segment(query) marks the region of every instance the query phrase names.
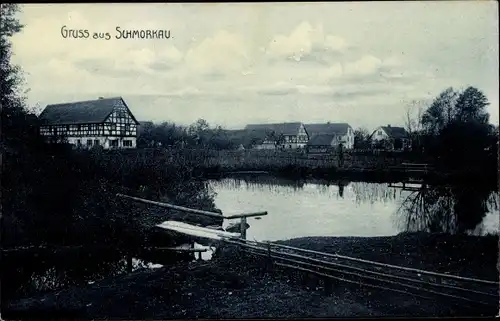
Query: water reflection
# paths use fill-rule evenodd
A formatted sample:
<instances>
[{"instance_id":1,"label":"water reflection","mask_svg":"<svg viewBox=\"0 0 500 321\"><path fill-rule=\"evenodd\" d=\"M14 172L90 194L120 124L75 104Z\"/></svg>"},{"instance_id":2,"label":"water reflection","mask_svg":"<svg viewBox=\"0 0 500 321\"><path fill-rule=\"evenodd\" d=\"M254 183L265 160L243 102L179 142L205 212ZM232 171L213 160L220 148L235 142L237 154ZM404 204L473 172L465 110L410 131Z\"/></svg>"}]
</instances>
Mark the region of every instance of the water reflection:
<instances>
[{"instance_id":1,"label":"water reflection","mask_svg":"<svg viewBox=\"0 0 500 321\"><path fill-rule=\"evenodd\" d=\"M265 191L276 194L289 194L300 193L305 189L316 189L319 193L326 194L331 194L335 189L335 194L339 197L343 198L346 187L350 186L351 182L347 180L340 180L332 181L317 179L305 179L297 180L265 175L253 175L243 176L241 175L236 178L226 178L218 180L211 180L207 187L216 193L221 189L228 189L237 190L241 189L257 191ZM364 183L358 183L355 184L363 184L362 189L371 189L375 188L380 184ZM364 194L376 197L377 191L364 193ZM363 201L360 197L359 201Z\"/></svg>"},{"instance_id":2,"label":"water reflection","mask_svg":"<svg viewBox=\"0 0 500 321\"><path fill-rule=\"evenodd\" d=\"M226 214L257 211L268 211L269 215L258 221L254 220L248 221L251 226L247 232L247 237L265 240L276 240L296 237L317 236L390 236L406 231L422 231L455 233L464 232L480 234L491 233L498 233L498 193L493 193L486 187L459 186L443 187L415 184L405 188L392 188L389 184L341 181L329 182L318 180L304 180L296 181L279 178L258 176L260 177L228 178L213 181L209 184L216 194L215 199L216 206Z\"/></svg>"},{"instance_id":3,"label":"water reflection","mask_svg":"<svg viewBox=\"0 0 500 321\"><path fill-rule=\"evenodd\" d=\"M488 225L496 225L491 232L498 231L498 225L499 195L497 191L492 191L484 186L473 186L469 185L455 186L431 186L423 184L419 189L412 191L406 197L402 199L401 204L396 214L396 221L401 229L407 231L425 231L429 232L462 233L483 234ZM485 218L490 214L489 222L485 222ZM497 218L496 223L492 220L495 216Z\"/></svg>"},{"instance_id":4,"label":"water reflection","mask_svg":"<svg viewBox=\"0 0 500 321\"><path fill-rule=\"evenodd\" d=\"M47 255L41 255L37 256L27 255L4 256L2 267L2 296L7 297L15 294L20 296L40 291L54 290L76 285L88 284L109 276L117 275L126 271L126 261L124 257L117 253L109 252L103 253L81 252L79 253L65 254L61 256Z\"/></svg>"}]
</instances>

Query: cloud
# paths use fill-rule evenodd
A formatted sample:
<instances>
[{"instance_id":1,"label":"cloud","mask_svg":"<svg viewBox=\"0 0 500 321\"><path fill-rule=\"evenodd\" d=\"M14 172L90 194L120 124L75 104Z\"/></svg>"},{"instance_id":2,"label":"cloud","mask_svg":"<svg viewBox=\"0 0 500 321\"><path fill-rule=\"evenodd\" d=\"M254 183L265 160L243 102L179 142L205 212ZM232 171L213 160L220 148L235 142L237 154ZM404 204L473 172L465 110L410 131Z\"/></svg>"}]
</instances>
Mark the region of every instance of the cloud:
<instances>
[{"instance_id":1,"label":"cloud","mask_svg":"<svg viewBox=\"0 0 500 321\"><path fill-rule=\"evenodd\" d=\"M185 63L190 72L194 72L207 75L215 74L240 73L247 69L250 62L250 58L244 40L239 36L224 30L221 30L214 35L206 38L200 43L187 51L185 58Z\"/></svg>"},{"instance_id":2,"label":"cloud","mask_svg":"<svg viewBox=\"0 0 500 321\"><path fill-rule=\"evenodd\" d=\"M179 64L183 62L184 55L177 47L173 46L169 46L159 52L153 61L149 63L149 68L156 70L170 70L179 66Z\"/></svg>"},{"instance_id":3,"label":"cloud","mask_svg":"<svg viewBox=\"0 0 500 321\"><path fill-rule=\"evenodd\" d=\"M209 116L217 123L219 118L232 125L231 119L243 121L271 116L278 122L289 116L296 119L326 114L364 122L378 122L401 112L401 101L432 97L448 86L462 87L471 84L488 93L491 100L498 96L498 73L490 73L498 68L497 18L489 5L461 5L460 9L444 4L433 4L431 9L418 3L408 4L326 4L279 5L251 5L252 10L242 10L240 5L217 6L148 4L144 5L26 5L21 19L27 27L13 38L14 62L20 64L26 73L27 84L32 90L29 96L30 101L58 102L66 97L99 97L104 92L116 95L139 95L166 96L163 100L136 101L143 119L161 117L165 120L187 119L185 113ZM65 24L68 28L113 33L117 25L124 29L169 29L174 37L167 40L113 40L63 39L60 29ZM239 107L256 111L250 114ZM366 109L370 115L365 121Z\"/></svg>"},{"instance_id":4,"label":"cloud","mask_svg":"<svg viewBox=\"0 0 500 321\"><path fill-rule=\"evenodd\" d=\"M382 61L378 58L371 55L366 55L356 61L347 63L344 68L344 74L348 76L362 76L371 75L379 71L379 70L382 65Z\"/></svg>"},{"instance_id":5,"label":"cloud","mask_svg":"<svg viewBox=\"0 0 500 321\"><path fill-rule=\"evenodd\" d=\"M340 78L344 74L343 69L344 69L341 63L336 63L322 70L321 70L318 76L322 79L326 81L333 79L336 79Z\"/></svg>"},{"instance_id":6,"label":"cloud","mask_svg":"<svg viewBox=\"0 0 500 321\"><path fill-rule=\"evenodd\" d=\"M347 42L343 38L333 35L326 35L321 24L315 27L308 22L301 22L288 36L282 35L277 35L272 39L267 48L266 53L270 60L286 60L298 62L301 61L313 61L323 63L328 61L337 54L342 53L348 48Z\"/></svg>"},{"instance_id":7,"label":"cloud","mask_svg":"<svg viewBox=\"0 0 500 321\"><path fill-rule=\"evenodd\" d=\"M257 88L257 93L264 95L286 95L299 92L298 91L296 85L288 83L282 82L280 82L275 84L258 89Z\"/></svg>"}]
</instances>

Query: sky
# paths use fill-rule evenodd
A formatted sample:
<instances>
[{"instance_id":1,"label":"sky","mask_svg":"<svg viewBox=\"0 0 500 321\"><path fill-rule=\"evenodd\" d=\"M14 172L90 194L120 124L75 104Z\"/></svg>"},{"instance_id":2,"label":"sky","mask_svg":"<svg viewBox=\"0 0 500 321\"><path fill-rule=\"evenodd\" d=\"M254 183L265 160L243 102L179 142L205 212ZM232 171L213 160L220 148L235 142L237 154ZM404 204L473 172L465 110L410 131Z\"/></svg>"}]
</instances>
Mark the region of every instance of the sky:
<instances>
[{"instance_id":1,"label":"sky","mask_svg":"<svg viewBox=\"0 0 500 321\"><path fill-rule=\"evenodd\" d=\"M445 88L452 87L460 90L472 85L483 91L489 100L490 121L498 125L499 111L499 72L498 5L496 1L390 2L273 3L81 4L23 4L19 18L25 29L13 37L13 61L24 70L29 104L42 109L48 104L117 96L122 96L137 119L158 122L167 121L187 125L203 117L211 125L220 125L227 128L241 128L250 123L288 122L346 122L355 128L363 127L370 130L382 125L404 125L406 112L414 100L424 107ZM121 30L169 30L169 39L117 39L117 27ZM63 38L62 26L66 29L88 30L90 38ZM91 38L94 33L109 33L110 40Z\"/></svg>"}]
</instances>

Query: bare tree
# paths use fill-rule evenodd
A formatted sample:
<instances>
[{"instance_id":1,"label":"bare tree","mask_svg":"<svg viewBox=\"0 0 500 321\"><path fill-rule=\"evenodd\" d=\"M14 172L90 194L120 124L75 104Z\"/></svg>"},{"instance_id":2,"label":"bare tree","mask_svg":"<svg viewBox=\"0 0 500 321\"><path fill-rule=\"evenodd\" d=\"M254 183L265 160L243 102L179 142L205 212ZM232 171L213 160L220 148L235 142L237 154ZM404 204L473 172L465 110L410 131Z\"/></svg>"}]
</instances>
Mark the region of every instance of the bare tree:
<instances>
[{"instance_id":1,"label":"bare tree","mask_svg":"<svg viewBox=\"0 0 500 321\"><path fill-rule=\"evenodd\" d=\"M354 132L354 147L357 149L366 149L370 147L370 134L366 128L361 127L361 128L356 129Z\"/></svg>"},{"instance_id":2,"label":"bare tree","mask_svg":"<svg viewBox=\"0 0 500 321\"><path fill-rule=\"evenodd\" d=\"M405 124L405 128L407 131L412 145L419 146L421 145L421 136L423 128L422 123L422 118L427 107L428 103L423 100L412 100L406 107L404 118Z\"/></svg>"},{"instance_id":3,"label":"bare tree","mask_svg":"<svg viewBox=\"0 0 500 321\"><path fill-rule=\"evenodd\" d=\"M418 132L422 130L422 124L421 122L424 111L427 106L427 102L422 100L418 101L413 99L406 107L405 114L405 128L410 135L411 136Z\"/></svg>"}]
</instances>

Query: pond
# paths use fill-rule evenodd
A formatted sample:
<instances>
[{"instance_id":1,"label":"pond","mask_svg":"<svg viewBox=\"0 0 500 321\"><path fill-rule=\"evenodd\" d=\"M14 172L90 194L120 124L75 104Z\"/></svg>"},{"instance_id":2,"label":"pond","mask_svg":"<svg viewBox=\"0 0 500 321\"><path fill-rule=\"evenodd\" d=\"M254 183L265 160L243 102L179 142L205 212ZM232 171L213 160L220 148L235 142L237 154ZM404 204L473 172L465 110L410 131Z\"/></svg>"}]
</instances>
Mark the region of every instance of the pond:
<instances>
[{"instance_id":1,"label":"pond","mask_svg":"<svg viewBox=\"0 0 500 321\"><path fill-rule=\"evenodd\" d=\"M330 182L318 180L293 180L264 175L253 175L206 181L208 193L213 192L215 205L227 215L248 212L268 211L268 215L260 218L248 218L247 238L261 241L268 240L272 241L311 236L391 236L407 230L421 230L427 228L436 231L449 230L451 226L458 226L463 230L478 235L499 232L498 194L480 187L431 187L413 186L413 191L390 187L389 184L377 183L340 181ZM119 255L93 255L88 253L64 258L59 261L49 260L43 263L36 259L32 262L17 262L9 268L16 269L18 265L23 266L21 273L9 275L8 282L2 282L2 290L5 298L6 283L13 283L6 287L15 290L21 284L20 296L39 291L47 291L64 288L73 285L91 284L104 278L125 273L127 269L127 260ZM144 268L155 269L163 265L134 259L132 270ZM210 260L215 248L208 248L202 255L202 260ZM196 248L206 248L208 244L195 244ZM233 222L224 222L224 227L239 220Z\"/></svg>"},{"instance_id":2,"label":"pond","mask_svg":"<svg viewBox=\"0 0 500 321\"><path fill-rule=\"evenodd\" d=\"M297 181L268 176L251 176L243 178L226 178L218 180L211 180L208 185L215 193L215 205L227 215L246 212L268 211L268 215L260 219L248 218L249 227L246 238L260 240L279 240L311 236L393 236L408 229L409 213L403 213L402 206L418 192L392 187L388 184L344 181L332 182L313 180ZM469 233L475 234L498 233L499 223L497 194L490 193L487 199L487 210L483 213L479 223Z\"/></svg>"}]
</instances>

